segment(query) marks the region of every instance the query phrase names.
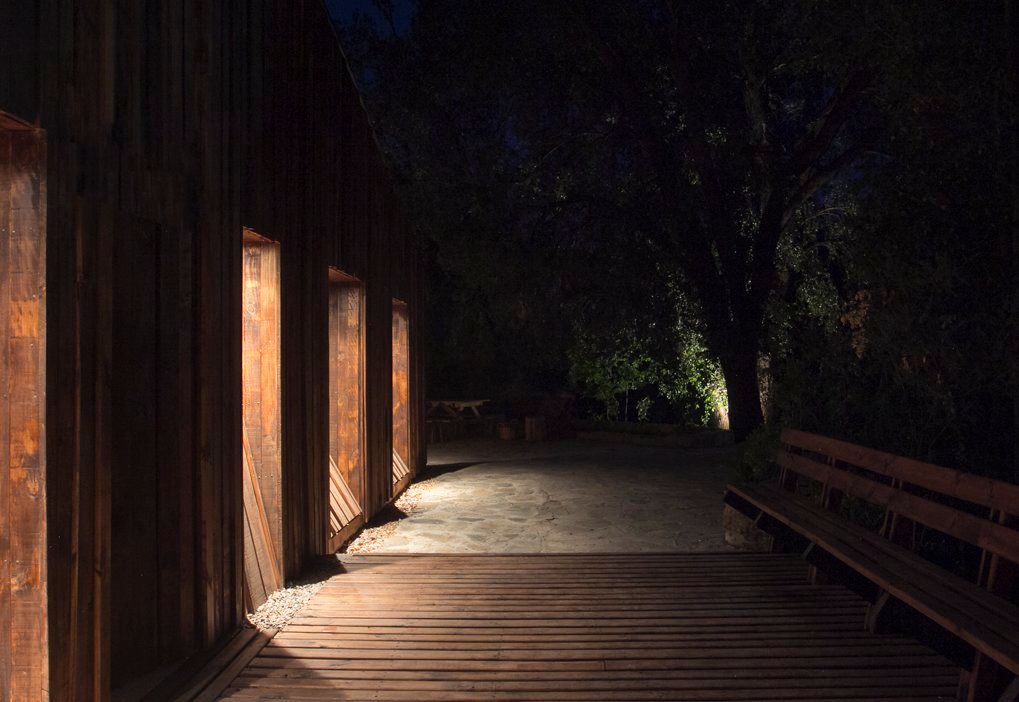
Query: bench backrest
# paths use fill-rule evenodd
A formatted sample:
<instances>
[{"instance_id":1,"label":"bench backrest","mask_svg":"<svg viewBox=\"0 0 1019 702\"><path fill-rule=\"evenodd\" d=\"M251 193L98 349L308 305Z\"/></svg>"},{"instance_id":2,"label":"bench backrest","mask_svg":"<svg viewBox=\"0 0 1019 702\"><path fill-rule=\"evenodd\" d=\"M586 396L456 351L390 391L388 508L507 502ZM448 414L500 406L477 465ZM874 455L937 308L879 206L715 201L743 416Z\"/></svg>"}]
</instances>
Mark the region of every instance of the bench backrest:
<instances>
[{"instance_id":1,"label":"bench backrest","mask_svg":"<svg viewBox=\"0 0 1019 702\"><path fill-rule=\"evenodd\" d=\"M850 495L885 509L885 518L881 534L903 546L911 546L914 521L979 547L983 554L978 581L996 591L1003 591L1005 570L1012 574L1019 559L1019 533L1016 529L1019 513L1019 486L863 447L850 443L793 429L784 429L777 461L782 471L780 482L787 489L795 489L800 476L815 481L821 485L820 499L825 507L837 509L844 495ZM952 506L937 496L971 504L969 511Z\"/></svg>"}]
</instances>

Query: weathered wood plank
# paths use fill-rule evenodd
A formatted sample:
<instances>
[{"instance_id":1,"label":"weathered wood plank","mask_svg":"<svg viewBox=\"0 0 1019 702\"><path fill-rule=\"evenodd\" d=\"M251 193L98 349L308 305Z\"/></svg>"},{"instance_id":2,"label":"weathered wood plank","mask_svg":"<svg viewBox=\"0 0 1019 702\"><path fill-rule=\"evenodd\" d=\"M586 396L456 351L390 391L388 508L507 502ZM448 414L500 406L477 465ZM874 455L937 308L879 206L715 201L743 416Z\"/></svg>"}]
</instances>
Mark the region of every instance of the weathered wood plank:
<instances>
[{"instance_id":1,"label":"weathered wood plank","mask_svg":"<svg viewBox=\"0 0 1019 702\"><path fill-rule=\"evenodd\" d=\"M850 464L875 470L885 475L943 494L949 494L985 507L1008 511L1017 509L1019 502L1019 486L1013 485L976 475L888 453L819 435L792 429L783 429L781 439L784 444L828 456Z\"/></svg>"},{"instance_id":2,"label":"weathered wood plank","mask_svg":"<svg viewBox=\"0 0 1019 702\"><path fill-rule=\"evenodd\" d=\"M996 554L1004 556L1014 562L1019 562L1019 532L1004 526L878 482L867 477L855 475L802 456L781 452L778 458L779 465L831 487L890 510Z\"/></svg>"},{"instance_id":3,"label":"weathered wood plank","mask_svg":"<svg viewBox=\"0 0 1019 702\"><path fill-rule=\"evenodd\" d=\"M974 650L973 666L961 682L959 698L995 697L1006 689L1012 677L1019 674L1019 639L1015 634L1019 616L1010 587L995 584L1000 572L1010 582L1019 568L1019 533L1014 529L1019 493L1018 486L796 430L784 429L777 461L781 471L777 489L766 486L744 488L729 486L725 500L755 519L763 518L762 527L773 532L775 549L787 548L782 538L794 533L819 547L881 590L867 617L867 628L879 627L885 610L904 604L965 642ZM981 550L981 560L974 584L913 554L919 525ZM884 509L883 523L878 536L834 514L842 510L846 496L863 500ZM820 488L819 508L797 497L803 478Z\"/></svg>"},{"instance_id":4,"label":"weathered wood plank","mask_svg":"<svg viewBox=\"0 0 1019 702\"><path fill-rule=\"evenodd\" d=\"M0 691L15 699L38 700L48 687L47 546L46 355L46 234L44 165L46 152L42 134L32 129L0 129L0 250L0 346L0 373L2 380L0 419L5 425L0 432L0 452L3 456L0 496L4 536L0 538L0 574L5 582L0 587L0 615L6 627L0 648Z\"/></svg>"},{"instance_id":5,"label":"weathered wood plank","mask_svg":"<svg viewBox=\"0 0 1019 702\"><path fill-rule=\"evenodd\" d=\"M883 558L855 540L843 536L850 525L830 525L826 527L812 517L825 518L823 513L815 515L808 504L800 505L788 498L779 503L772 498L760 501L768 506L769 513L791 528L802 533L809 533L811 539L831 554L953 634L1015 671L1019 671L1019 644L1015 639L1015 628L1009 622L987 616L987 611L972 611L970 601L978 595L972 592L968 599L959 591L946 590L939 582L926 576L918 577L906 558ZM744 489L743 495L754 500L752 491Z\"/></svg>"},{"instance_id":6,"label":"weathered wood plank","mask_svg":"<svg viewBox=\"0 0 1019 702\"><path fill-rule=\"evenodd\" d=\"M10 280L12 239L10 230L12 216L10 194L12 180L17 177L12 160L12 142L9 132L0 130L0 372L2 376L3 386L0 390L0 417L6 418L10 411L10 397L7 387L11 373L8 334L10 322ZM10 503L10 470L0 470L0 508L5 513L0 519L0 582L0 622L6 623L12 620L11 599L11 584L10 531L12 526L7 509ZM11 692L12 661L11 656L11 629L7 626L0 626L0 698L9 700ZM9 460L10 424L3 420L0 424L0 452L5 462Z\"/></svg>"}]
</instances>

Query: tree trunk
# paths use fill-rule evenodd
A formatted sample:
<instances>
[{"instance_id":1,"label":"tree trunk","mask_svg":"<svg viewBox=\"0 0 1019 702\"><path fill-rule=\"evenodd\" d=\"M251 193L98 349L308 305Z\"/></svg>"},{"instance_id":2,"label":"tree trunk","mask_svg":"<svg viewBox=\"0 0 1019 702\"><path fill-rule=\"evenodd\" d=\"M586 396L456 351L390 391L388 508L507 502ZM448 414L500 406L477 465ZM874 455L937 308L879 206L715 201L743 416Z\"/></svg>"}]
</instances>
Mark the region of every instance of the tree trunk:
<instances>
[{"instance_id":1,"label":"tree trunk","mask_svg":"<svg viewBox=\"0 0 1019 702\"><path fill-rule=\"evenodd\" d=\"M763 424L763 414L760 396L757 353L744 351L721 357L720 362L727 389L730 427L736 442L742 441L755 429Z\"/></svg>"}]
</instances>

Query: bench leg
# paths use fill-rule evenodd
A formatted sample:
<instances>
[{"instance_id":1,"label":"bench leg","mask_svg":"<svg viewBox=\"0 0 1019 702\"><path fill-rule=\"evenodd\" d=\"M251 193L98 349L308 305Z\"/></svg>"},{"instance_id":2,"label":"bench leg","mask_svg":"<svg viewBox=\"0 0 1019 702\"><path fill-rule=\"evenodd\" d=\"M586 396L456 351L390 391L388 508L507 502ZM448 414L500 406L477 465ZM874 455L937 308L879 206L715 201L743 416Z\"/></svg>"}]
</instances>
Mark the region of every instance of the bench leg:
<instances>
[{"instance_id":1,"label":"bench leg","mask_svg":"<svg viewBox=\"0 0 1019 702\"><path fill-rule=\"evenodd\" d=\"M1015 677L1012 682L999 697L998 702L1017 702L1019 699L1019 677Z\"/></svg>"},{"instance_id":2,"label":"bench leg","mask_svg":"<svg viewBox=\"0 0 1019 702\"><path fill-rule=\"evenodd\" d=\"M773 531L778 526L775 524L771 524L771 519L765 512L761 511L753 522L755 526L769 536L771 543L769 552L775 554L795 553L798 549L793 547L785 540L776 535Z\"/></svg>"},{"instance_id":3,"label":"bench leg","mask_svg":"<svg viewBox=\"0 0 1019 702\"><path fill-rule=\"evenodd\" d=\"M815 550L816 544L811 542L801 554L801 558L809 563L811 563L808 568L808 582L813 585L818 586L829 584L830 580L827 574L810 561Z\"/></svg>"},{"instance_id":4,"label":"bench leg","mask_svg":"<svg viewBox=\"0 0 1019 702\"><path fill-rule=\"evenodd\" d=\"M868 604L865 616L865 630L875 634L880 632L881 628L881 616L890 599L889 593L885 591L881 591L876 601Z\"/></svg>"},{"instance_id":5,"label":"bench leg","mask_svg":"<svg viewBox=\"0 0 1019 702\"><path fill-rule=\"evenodd\" d=\"M961 699L974 702L985 699L1003 702L1016 702L1019 697L1019 678L977 651L974 656L974 663L972 669L963 673L963 679L967 684L967 697ZM1019 576L1019 570L1015 564L995 554L985 551L982 555L978 579L979 584L988 590L1007 599L1014 588L1016 580ZM990 519L1002 525L1016 527L1019 519L998 510L991 510Z\"/></svg>"},{"instance_id":6,"label":"bench leg","mask_svg":"<svg viewBox=\"0 0 1019 702\"><path fill-rule=\"evenodd\" d=\"M998 700L998 702L1015 702L1019 697L1019 679L980 652L975 652L973 668L962 672L960 679L959 699L968 702L981 702L985 700Z\"/></svg>"}]
</instances>

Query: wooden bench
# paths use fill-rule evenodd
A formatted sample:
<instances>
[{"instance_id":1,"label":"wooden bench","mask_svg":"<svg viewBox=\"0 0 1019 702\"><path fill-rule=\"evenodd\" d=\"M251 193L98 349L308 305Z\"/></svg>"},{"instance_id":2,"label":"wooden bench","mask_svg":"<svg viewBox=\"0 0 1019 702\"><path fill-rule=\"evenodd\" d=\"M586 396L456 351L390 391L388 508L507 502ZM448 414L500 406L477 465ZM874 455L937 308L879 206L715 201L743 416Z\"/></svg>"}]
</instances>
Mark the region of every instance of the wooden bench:
<instances>
[{"instance_id":1,"label":"wooden bench","mask_svg":"<svg viewBox=\"0 0 1019 702\"><path fill-rule=\"evenodd\" d=\"M840 577L871 600L865 624L871 631L905 620L915 633L926 626L934 632L924 640L961 664L960 700L1019 700L1019 608L1014 603L1019 580L1019 533L1016 529L1019 512L1019 486L901 457L810 433L788 429L783 431L777 461L781 471L777 485L728 486L724 501L773 537L774 551L799 550L826 577ZM974 577L970 580L953 573L916 554L916 541L923 527L974 547ZM875 532L858 525L843 516L850 508L859 509L863 501L882 524Z\"/></svg>"}]
</instances>

